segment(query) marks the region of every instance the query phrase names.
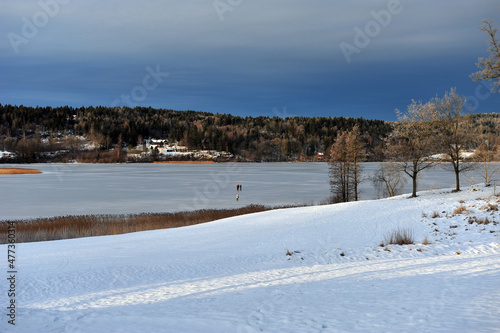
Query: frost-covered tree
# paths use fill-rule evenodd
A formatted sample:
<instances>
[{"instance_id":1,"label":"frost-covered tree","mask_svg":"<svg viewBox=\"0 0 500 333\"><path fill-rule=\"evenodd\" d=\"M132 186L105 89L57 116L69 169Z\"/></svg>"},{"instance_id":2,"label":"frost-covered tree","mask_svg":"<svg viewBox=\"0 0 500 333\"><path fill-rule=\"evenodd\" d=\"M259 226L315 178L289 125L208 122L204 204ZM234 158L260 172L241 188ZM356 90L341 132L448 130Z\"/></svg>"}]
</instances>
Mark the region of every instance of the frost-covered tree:
<instances>
[{"instance_id":1,"label":"frost-covered tree","mask_svg":"<svg viewBox=\"0 0 500 333\"><path fill-rule=\"evenodd\" d=\"M359 191L358 187L362 180L362 170L361 163L364 157L364 150L359 127L355 126L351 131L339 133L337 139L330 150L329 172L331 193L335 202L347 202L353 200L358 201Z\"/></svg>"},{"instance_id":2,"label":"frost-covered tree","mask_svg":"<svg viewBox=\"0 0 500 333\"><path fill-rule=\"evenodd\" d=\"M450 162L456 178L456 187L455 191L460 191L460 173L473 169L473 164L466 161L465 156L466 149L470 146L475 138L474 130L471 124L471 117L465 113L466 98L458 94L455 88L451 88L450 92L446 92L443 98L433 98L433 104L437 113L437 117L435 135L438 140L439 147L446 156L447 161Z\"/></svg>"},{"instance_id":3,"label":"frost-covered tree","mask_svg":"<svg viewBox=\"0 0 500 333\"><path fill-rule=\"evenodd\" d=\"M435 162L429 158L435 151L435 143L433 139L433 128L436 117L435 109L431 103L427 103L417 102L413 100L405 112L396 111L398 119L393 135L392 142L389 147L390 151L395 158L400 168L412 181L412 193L411 197L417 197L417 182L420 172L434 166Z\"/></svg>"}]
</instances>

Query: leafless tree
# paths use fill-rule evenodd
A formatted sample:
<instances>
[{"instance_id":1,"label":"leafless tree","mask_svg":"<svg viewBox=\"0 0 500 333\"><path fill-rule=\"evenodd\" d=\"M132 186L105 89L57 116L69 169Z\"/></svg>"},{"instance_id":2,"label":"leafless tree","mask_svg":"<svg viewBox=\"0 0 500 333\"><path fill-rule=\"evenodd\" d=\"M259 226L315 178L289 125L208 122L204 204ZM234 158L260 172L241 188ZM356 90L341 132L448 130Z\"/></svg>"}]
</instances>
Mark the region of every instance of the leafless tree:
<instances>
[{"instance_id":1,"label":"leafless tree","mask_svg":"<svg viewBox=\"0 0 500 333\"><path fill-rule=\"evenodd\" d=\"M452 88L450 92L446 92L443 98L433 98L433 104L437 113L437 118L435 135L438 140L439 145L446 157L446 160L451 163L453 171L455 172L456 183L456 187L455 191L460 191L460 173L473 169L473 163L467 162L465 154L467 148L472 145L475 136L471 122L471 116L465 113L466 98L457 94L456 89Z\"/></svg>"},{"instance_id":2,"label":"leafless tree","mask_svg":"<svg viewBox=\"0 0 500 333\"><path fill-rule=\"evenodd\" d=\"M114 159L115 159L117 163L122 163L125 159L126 161L126 151L123 150L123 142L121 133L120 133L117 144L114 147Z\"/></svg>"},{"instance_id":3,"label":"leafless tree","mask_svg":"<svg viewBox=\"0 0 500 333\"><path fill-rule=\"evenodd\" d=\"M480 58L476 66L481 70L470 75L474 81L480 81L484 80L493 81L492 92L496 92L500 91L500 42L496 39L496 35L497 29L492 26L492 20L482 20L483 24L478 28L482 31L484 31L489 35L488 46L488 50L490 54L488 58Z\"/></svg>"},{"instance_id":4,"label":"leafless tree","mask_svg":"<svg viewBox=\"0 0 500 333\"><path fill-rule=\"evenodd\" d=\"M359 197L359 191L358 187L362 180L362 168L360 164L364 156L364 150L359 129L356 125L351 131L339 133L336 141L332 146L330 150L329 172L330 180L330 187L334 202L347 202L353 200L357 201Z\"/></svg>"},{"instance_id":5,"label":"leafless tree","mask_svg":"<svg viewBox=\"0 0 500 333\"><path fill-rule=\"evenodd\" d=\"M362 181L362 167L360 163L364 160L364 155L365 153L362 140L360 131L359 126L355 126L348 134L347 139L347 148L348 158L351 162L352 167L352 171L350 175L350 183L352 184L353 188L354 201L358 201L359 189L359 185Z\"/></svg>"},{"instance_id":6,"label":"leafless tree","mask_svg":"<svg viewBox=\"0 0 500 333\"><path fill-rule=\"evenodd\" d=\"M372 178L372 182L379 193L381 193L385 197L389 196L390 197L400 194L404 185L408 181L403 176L401 168L399 164L394 162L387 162L385 163L381 163L379 167Z\"/></svg>"},{"instance_id":7,"label":"leafless tree","mask_svg":"<svg viewBox=\"0 0 500 333\"><path fill-rule=\"evenodd\" d=\"M399 167L402 171L412 179L412 193L411 197L417 197L417 180L420 172L435 165L435 161L429 158L434 153L433 128L436 117L435 109L431 103L427 103L417 102L413 100L404 113L397 110L398 121L389 148L390 151L395 157Z\"/></svg>"},{"instance_id":8,"label":"leafless tree","mask_svg":"<svg viewBox=\"0 0 500 333\"><path fill-rule=\"evenodd\" d=\"M498 147L496 146L494 141L490 142L488 139L484 139L482 144L476 148L474 156L474 160L477 166L474 168L474 172L481 176L484 182L487 186L490 185L494 175L500 172L500 166L495 167L491 162L494 161L495 156L498 151Z\"/></svg>"}]
</instances>

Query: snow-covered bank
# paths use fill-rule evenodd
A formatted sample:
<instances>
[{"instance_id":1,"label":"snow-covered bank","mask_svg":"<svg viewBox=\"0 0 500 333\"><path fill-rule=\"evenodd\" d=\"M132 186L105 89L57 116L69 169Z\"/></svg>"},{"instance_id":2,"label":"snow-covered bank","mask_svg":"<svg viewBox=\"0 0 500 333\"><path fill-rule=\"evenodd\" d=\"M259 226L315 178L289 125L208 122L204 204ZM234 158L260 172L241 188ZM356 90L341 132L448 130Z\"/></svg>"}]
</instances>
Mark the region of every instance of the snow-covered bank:
<instances>
[{"instance_id":1,"label":"snow-covered bank","mask_svg":"<svg viewBox=\"0 0 500 333\"><path fill-rule=\"evenodd\" d=\"M492 195L494 189L477 186L458 193L442 190L422 193L415 200L403 196L382 200L280 210L235 217L195 226L122 235L17 245L18 266L16 326L8 325L5 314L0 324L1 332L331 332L443 332L491 332L500 328L500 212L500 198ZM413 231L416 244L401 246L381 244L388 233L405 227ZM3 284L0 301L7 306L7 290ZM8 248L3 244L0 248L5 254Z\"/></svg>"}]
</instances>

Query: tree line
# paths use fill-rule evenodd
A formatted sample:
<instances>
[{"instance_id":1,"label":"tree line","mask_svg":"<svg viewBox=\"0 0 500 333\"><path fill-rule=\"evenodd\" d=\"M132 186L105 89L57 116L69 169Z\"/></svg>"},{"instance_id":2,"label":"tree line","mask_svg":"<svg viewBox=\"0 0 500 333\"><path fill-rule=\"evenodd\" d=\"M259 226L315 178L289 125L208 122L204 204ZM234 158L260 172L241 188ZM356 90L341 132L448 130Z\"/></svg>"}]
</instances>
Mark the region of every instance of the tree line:
<instances>
[{"instance_id":1,"label":"tree line","mask_svg":"<svg viewBox=\"0 0 500 333\"><path fill-rule=\"evenodd\" d=\"M406 116L399 115L399 121L395 122L338 117L292 117L283 119L278 117L239 117L228 114L213 114L205 112L167 110L137 107L132 109L103 107L35 107L0 105L0 150L15 152L17 156L16 162L35 162L76 160L87 162L126 162L125 147L131 148L144 143L147 138L167 138L170 142L186 146L192 150L209 150L226 151L245 161L304 161L318 159L318 153L324 153L323 161L333 154L339 154L339 149L332 151L332 147L342 135L356 128L360 149L358 161L389 161L395 153L388 142L402 140L400 125L417 116L412 110L422 108L421 103L414 102L409 108ZM492 147L497 144L500 119L498 114L469 115L470 126L483 137L488 137ZM412 142L431 138L431 134L420 128L413 128L414 135L408 134L405 139L411 147ZM92 149L85 148L77 136L83 137L92 143ZM154 161L158 156L154 154L147 161ZM421 150L422 157L429 152Z\"/></svg>"},{"instance_id":2,"label":"tree line","mask_svg":"<svg viewBox=\"0 0 500 333\"><path fill-rule=\"evenodd\" d=\"M329 117L240 117L227 114L215 114L204 112L167 110L142 107L129 108L123 107L35 107L8 105L0 105L0 148L16 152L29 162L40 158L39 152L61 149L71 151L80 150L76 141L67 138L73 136L82 136L93 142L97 150L105 151L117 147L132 147L143 144L147 138L161 138L187 147L191 150L214 150L228 152L244 160L253 161L291 161L312 159L320 153L325 153L333 143L338 133L357 126L364 138L369 160L381 160L382 156L381 145L393 127L389 122L359 118Z\"/></svg>"}]
</instances>

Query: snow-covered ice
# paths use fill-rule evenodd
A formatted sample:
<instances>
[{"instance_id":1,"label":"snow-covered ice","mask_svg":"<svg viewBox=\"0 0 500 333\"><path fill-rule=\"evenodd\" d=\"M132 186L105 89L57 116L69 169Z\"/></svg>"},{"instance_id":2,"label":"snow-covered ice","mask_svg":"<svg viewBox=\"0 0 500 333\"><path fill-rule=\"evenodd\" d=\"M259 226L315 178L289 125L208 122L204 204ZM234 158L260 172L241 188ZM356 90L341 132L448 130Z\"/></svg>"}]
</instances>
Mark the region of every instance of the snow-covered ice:
<instances>
[{"instance_id":1,"label":"snow-covered ice","mask_svg":"<svg viewBox=\"0 0 500 333\"><path fill-rule=\"evenodd\" d=\"M225 219L189 227L119 235L35 243L18 244L17 314L15 327L8 324L4 313L0 323L0 332L472 332L500 332L500 197L493 195L493 187L475 186L454 194L449 190L422 191L417 199L408 199L407 195L388 199L270 211ZM413 245L380 245L391 231L408 228L412 230L415 240ZM7 297L6 285L2 284L0 303L5 312ZM0 252L7 253L6 245L1 245Z\"/></svg>"},{"instance_id":2,"label":"snow-covered ice","mask_svg":"<svg viewBox=\"0 0 500 333\"><path fill-rule=\"evenodd\" d=\"M329 196L328 163L217 163L213 164L39 164L29 166L41 170L43 174L7 176L0 177L0 220L87 214L118 214L152 212L168 212L212 208L236 208L251 204L284 205L321 202ZM422 173L419 179L419 190L453 187L455 180L453 172L438 168ZM373 199L375 195L372 183L369 178L378 167L380 163L363 163L366 180L361 183L361 199ZM240 194L240 200L236 203L235 196L236 184L243 184L243 190ZM411 182L408 182L402 193L411 193ZM462 184L467 185L469 180L462 175ZM23 168L27 165L16 165ZM476 175L476 181L481 182Z\"/></svg>"}]
</instances>

